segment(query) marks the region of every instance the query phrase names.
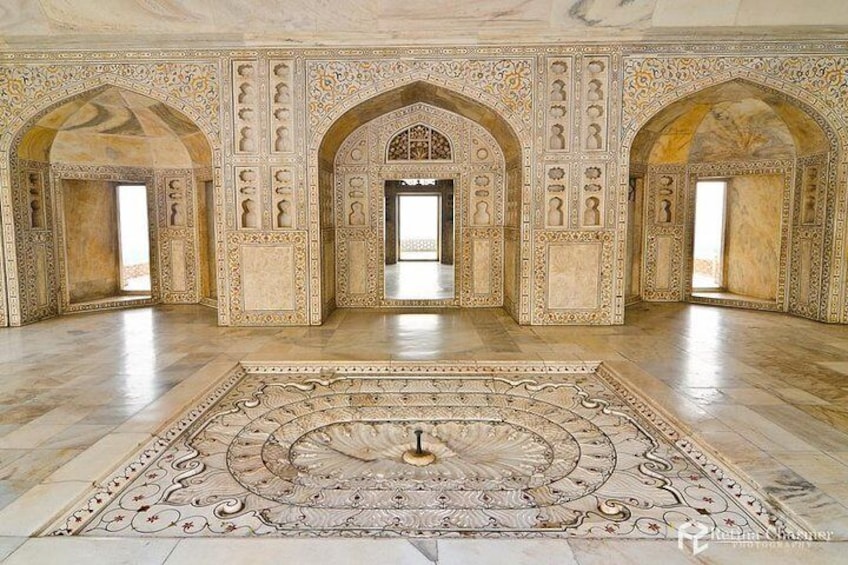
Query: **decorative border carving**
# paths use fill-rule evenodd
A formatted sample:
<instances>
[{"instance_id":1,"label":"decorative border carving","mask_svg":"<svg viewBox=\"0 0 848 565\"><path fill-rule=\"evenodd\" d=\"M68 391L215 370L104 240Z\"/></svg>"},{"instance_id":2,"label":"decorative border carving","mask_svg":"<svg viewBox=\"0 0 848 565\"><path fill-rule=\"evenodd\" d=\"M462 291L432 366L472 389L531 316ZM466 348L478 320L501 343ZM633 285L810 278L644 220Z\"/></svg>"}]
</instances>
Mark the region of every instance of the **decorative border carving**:
<instances>
[{"instance_id":1,"label":"decorative border carving","mask_svg":"<svg viewBox=\"0 0 848 565\"><path fill-rule=\"evenodd\" d=\"M306 234L301 231L271 232L256 231L252 232L231 232L227 234L227 248L226 259L229 272L231 322L235 325L262 326L305 325L308 321L306 314L307 289L306 284ZM257 312L243 310L240 250L243 245L269 246L287 243L294 251L294 270L292 274L294 303L294 310L266 311Z\"/></svg>"},{"instance_id":2,"label":"decorative border carving","mask_svg":"<svg viewBox=\"0 0 848 565\"><path fill-rule=\"evenodd\" d=\"M611 324L613 297L613 260L615 233L611 231L536 231L534 241L534 263L535 267L533 324L543 325L572 324L605 325ZM552 309L548 307L547 289L548 285L547 276L547 255L549 244L564 243L590 243L599 245L601 250L600 261L601 271L597 274L598 288L598 307L590 310L577 309L571 310Z\"/></svg>"}]
</instances>

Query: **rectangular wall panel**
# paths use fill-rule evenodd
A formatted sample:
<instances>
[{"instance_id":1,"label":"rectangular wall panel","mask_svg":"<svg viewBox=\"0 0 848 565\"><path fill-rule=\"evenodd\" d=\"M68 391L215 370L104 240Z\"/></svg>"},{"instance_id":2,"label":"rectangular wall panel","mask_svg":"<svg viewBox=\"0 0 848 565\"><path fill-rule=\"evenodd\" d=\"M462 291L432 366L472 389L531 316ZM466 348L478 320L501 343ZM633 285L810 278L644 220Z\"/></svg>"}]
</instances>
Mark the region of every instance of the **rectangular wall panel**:
<instances>
[{"instance_id":1,"label":"rectangular wall panel","mask_svg":"<svg viewBox=\"0 0 848 565\"><path fill-rule=\"evenodd\" d=\"M359 294L366 294L368 291L367 279L368 281L367 242L363 240L353 240L348 242L348 252L349 256L348 269L348 283L349 281L348 294L352 295Z\"/></svg>"},{"instance_id":2,"label":"rectangular wall panel","mask_svg":"<svg viewBox=\"0 0 848 565\"><path fill-rule=\"evenodd\" d=\"M187 280L185 256L185 241L180 239L170 241L171 251L171 266L170 264L171 283L170 287L173 292L185 292L187 288Z\"/></svg>"},{"instance_id":3,"label":"rectangular wall panel","mask_svg":"<svg viewBox=\"0 0 848 565\"><path fill-rule=\"evenodd\" d=\"M242 246L241 251L241 271L243 290L244 311L266 310L292 310L294 306L294 259L293 250L290 245L273 247Z\"/></svg>"},{"instance_id":4,"label":"rectangular wall panel","mask_svg":"<svg viewBox=\"0 0 848 565\"><path fill-rule=\"evenodd\" d=\"M551 244L548 249L547 265L548 269L547 304L549 309L596 309L599 304L601 258L602 247L599 243L570 243L566 244Z\"/></svg>"}]
</instances>

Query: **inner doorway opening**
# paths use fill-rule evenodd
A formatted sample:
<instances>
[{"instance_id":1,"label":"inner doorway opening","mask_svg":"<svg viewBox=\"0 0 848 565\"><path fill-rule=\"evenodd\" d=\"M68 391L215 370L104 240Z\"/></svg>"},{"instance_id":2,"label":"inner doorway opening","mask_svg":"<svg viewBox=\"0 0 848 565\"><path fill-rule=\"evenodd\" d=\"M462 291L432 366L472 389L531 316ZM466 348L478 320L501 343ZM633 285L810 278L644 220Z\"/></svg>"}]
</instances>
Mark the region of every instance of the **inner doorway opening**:
<instances>
[{"instance_id":1,"label":"inner doorway opening","mask_svg":"<svg viewBox=\"0 0 848 565\"><path fill-rule=\"evenodd\" d=\"M63 179L63 189L65 246L68 301L69 306L117 302L125 303L150 299L152 291L150 249L150 234L148 210L148 187L144 184L117 183L97 180Z\"/></svg>"},{"instance_id":2,"label":"inner doorway opening","mask_svg":"<svg viewBox=\"0 0 848 565\"><path fill-rule=\"evenodd\" d=\"M726 202L727 182L719 180L699 181L696 185L692 282L693 292L720 291L724 289L724 257L726 222Z\"/></svg>"},{"instance_id":3,"label":"inner doorway opening","mask_svg":"<svg viewBox=\"0 0 848 565\"><path fill-rule=\"evenodd\" d=\"M388 300L449 300L455 298L454 269L453 180L423 179L406 179L398 181L386 181L386 189L385 226L386 224L384 294Z\"/></svg>"},{"instance_id":4,"label":"inner doorway opening","mask_svg":"<svg viewBox=\"0 0 848 565\"><path fill-rule=\"evenodd\" d=\"M143 185L117 185L118 205L118 235L120 251L120 281L122 294L144 294L148 295L151 291L149 229L149 223L147 211L147 187Z\"/></svg>"}]
</instances>

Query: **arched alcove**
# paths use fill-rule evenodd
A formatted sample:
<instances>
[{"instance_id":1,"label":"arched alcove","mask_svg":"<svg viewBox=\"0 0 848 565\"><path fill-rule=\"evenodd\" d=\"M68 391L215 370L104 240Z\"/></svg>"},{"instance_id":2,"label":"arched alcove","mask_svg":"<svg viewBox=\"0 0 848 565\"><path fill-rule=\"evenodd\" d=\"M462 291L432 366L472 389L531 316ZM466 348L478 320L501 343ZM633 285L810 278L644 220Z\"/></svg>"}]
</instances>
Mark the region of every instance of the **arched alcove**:
<instances>
[{"instance_id":1,"label":"arched alcove","mask_svg":"<svg viewBox=\"0 0 848 565\"><path fill-rule=\"evenodd\" d=\"M417 103L385 114L368 122L353 132L340 146L334 163L333 222L335 234L336 304L342 307L404 306L435 306L490 307L503 305L504 195L505 172L503 155L496 141L482 126L451 112L426 104ZM433 218L433 245L442 240L448 246L434 245L433 267L441 265L441 278L450 278L448 292L390 293L390 273L417 271L419 277L429 277L438 286L437 275L420 262L416 267L404 260L403 240L393 228L402 227L400 200L415 196L429 196L438 201L441 219ZM434 153L429 145L435 131L440 140ZM407 145L407 151L397 149L399 139ZM409 219L422 214L419 208ZM400 243L397 253L392 247Z\"/></svg>"},{"instance_id":2,"label":"arched alcove","mask_svg":"<svg viewBox=\"0 0 848 565\"><path fill-rule=\"evenodd\" d=\"M212 228L212 154L207 135L190 119L171 106L149 96L113 85L103 85L46 107L21 128L12 144L11 169L21 323L27 323L62 313L156 303L196 302L216 295L214 235Z\"/></svg>"},{"instance_id":3,"label":"arched alcove","mask_svg":"<svg viewBox=\"0 0 848 565\"><path fill-rule=\"evenodd\" d=\"M636 134L630 150L630 184L626 296L653 301L688 301L789 312L815 318L819 316L822 265L828 206L832 206L833 192L828 190L835 138L811 108L779 91L745 80L738 79L715 85L675 101L654 115Z\"/></svg>"},{"instance_id":4,"label":"arched alcove","mask_svg":"<svg viewBox=\"0 0 848 565\"><path fill-rule=\"evenodd\" d=\"M323 319L339 304L349 306L349 296L338 296L337 290L347 284L349 274L336 271L340 265L347 270L346 260L337 250L350 248L339 237L349 238L348 230L357 231L353 226L343 226L339 197L343 192L344 175L340 173L339 165L367 177L374 195L379 195L380 209L369 207L372 233L359 235L374 242L365 249L376 249L384 237L383 194L385 181L394 178L418 178L425 173L420 161L387 161L388 141L403 128L415 125L425 116L427 125L442 133L452 132L449 136L455 157L442 174L451 179L459 190L457 210L465 214L469 200L472 171L487 167L491 183L498 183L503 204L492 203L492 216L499 218L487 226L472 226L469 220L456 229L472 230L457 237L457 250L465 242L479 251L478 257L488 256L490 262L479 260L475 267L469 252L464 263L462 258L457 258L458 296L449 305L503 306L518 320L520 261L520 221L522 174L521 145L511 126L494 110L464 95L440 86L420 81L396 88L365 101L344 113L330 127L322 139L318 152L318 174L321 264L321 310ZM366 300L356 302L358 306L397 306L376 291L382 268L365 273L371 280ZM497 278L474 287L474 268L491 272ZM363 142L369 145L359 165L349 159L355 145ZM371 123L381 135L363 134ZM477 148L487 152L483 158L475 157ZM372 250L369 254L379 258L379 253ZM340 274L345 277L340 286ZM416 305L434 305L423 302Z\"/></svg>"}]
</instances>

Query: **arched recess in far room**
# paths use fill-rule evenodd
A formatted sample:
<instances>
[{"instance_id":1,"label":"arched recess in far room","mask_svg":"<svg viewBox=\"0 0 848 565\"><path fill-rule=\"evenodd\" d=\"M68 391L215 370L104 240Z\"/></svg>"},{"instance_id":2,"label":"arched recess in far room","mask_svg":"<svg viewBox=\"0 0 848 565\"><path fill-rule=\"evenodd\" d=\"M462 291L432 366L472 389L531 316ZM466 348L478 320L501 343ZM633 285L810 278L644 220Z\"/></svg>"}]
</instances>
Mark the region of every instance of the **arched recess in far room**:
<instances>
[{"instance_id":1,"label":"arched recess in far room","mask_svg":"<svg viewBox=\"0 0 848 565\"><path fill-rule=\"evenodd\" d=\"M342 190L337 184L344 181L338 169L341 159L349 161L349 157L340 152L345 144L368 124L381 124L380 135L363 138L370 144L362 162L361 170L379 190L384 190L382 183L395 177L405 167L413 177L412 168L433 169L434 160L421 167L425 160L388 161L386 153L389 142L402 129L431 118L425 125L443 133L446 129L454 132L448 135L451 143L463 148L451 163L434 166L457 169L449 174L457 181L457 209L465 214L467 206L471 206L474 162L491 170L493 183L497 177L502 184L502 211L495 224L475 226L471 218L459 228L457 239L457 251L464 245L468 250L460 260L456 306L484 305L473 296L497 296L496 301L518 320L520 305L520 259L521 199L523 176L521 143L509 123L493 109L451 89L422 81L416 81L374 96L345 112L328 129L322 138L318 153L318 178L321 239L321 310L323 319L337 306L339 265L345 263L339 255L339 230L348 230L353 226L337 226L338 218L344 219L334 207ZM485 284L474 285L474 246L481 250L488 245L489 249L476 257L500 255L497 260L487 262L485 268L498 275L492 283L500 288L484 288ZM366 300L360 306L391 306L375 290L381 274L371 271L363 273L377 281L364 280ZM384 233L380 225L382 212L372 208L375 233L372 238L377 246ZM475 134L477 143L489 144L497 149L479 160L476 156ZM407 124L401 124L405 113L418 115ZM364 253L375 254L369 245ZM482 263L478 261L478 272L484 270ZM466 278L461 271L472 272ZM393 173L388 172L392 167L399 169ZM492 218L496 204L492 201Z\"/></svg>"},{"instance_id":2,"label":"arched recess in far room","mask_svg":"<svg viewBox=\"0 0 848 565\"><path fill-rule=\"evenodd\" d=\"M169 104L124 87L104 84L45 107L21 128L12 144L11 169L20 323L25 324L64 313L159 303L195 303L203 301L214 304L217 289L212 154L207 135L195 122Z\"/></svg>"},{"instance_id":3,"label":"arched recess in far room","mask_svg":"<svg viewBox=\"0 0 848 565\"><path fill-rule=\"evenodd\" d=\"M627 300L686 301L792 313L815 319L823 318L826 282L822 270L834 204L836 136L817 112L792 96L748 80L735 79L705 88L671 103L656 113L637 132L630 148L626 285Z\"/></svg>"}]
</instances>

